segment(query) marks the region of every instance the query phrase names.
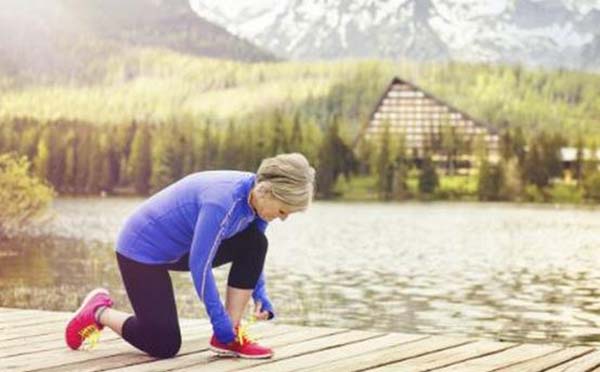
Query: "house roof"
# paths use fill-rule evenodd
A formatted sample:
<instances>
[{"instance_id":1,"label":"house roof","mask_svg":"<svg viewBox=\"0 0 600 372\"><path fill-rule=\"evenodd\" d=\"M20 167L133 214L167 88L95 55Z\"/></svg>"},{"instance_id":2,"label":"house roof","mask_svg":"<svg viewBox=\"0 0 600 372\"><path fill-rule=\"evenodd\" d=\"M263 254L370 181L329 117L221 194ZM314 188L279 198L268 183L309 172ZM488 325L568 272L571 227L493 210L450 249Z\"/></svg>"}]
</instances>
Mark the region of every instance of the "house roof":
<instances>
[{"instance_id":1,"label":"house roof","mask_svg":"<svg viewBox=\"0 0 600 372\"><path fill-rule=\"evenodd\" d=\"M447 107L454 112L461 114L464 118L473 122L475 126L486 128L489 134L498 135L498 130L488 123L484 123L481 121L474 118L470 115L445 101L435 96L427 91L408 81L395 76L388 85L386 89L377 102L374 108L371 112L368 120L360 129L354 141L353 145L356 146L360 140L365 134L374 119L375 114L378 112L383 103L384 99L388 96L395 84L404 84L409 86L414 90L421 92L429 99L440 105L446 106Z\"/></svg>"}]
</instances>

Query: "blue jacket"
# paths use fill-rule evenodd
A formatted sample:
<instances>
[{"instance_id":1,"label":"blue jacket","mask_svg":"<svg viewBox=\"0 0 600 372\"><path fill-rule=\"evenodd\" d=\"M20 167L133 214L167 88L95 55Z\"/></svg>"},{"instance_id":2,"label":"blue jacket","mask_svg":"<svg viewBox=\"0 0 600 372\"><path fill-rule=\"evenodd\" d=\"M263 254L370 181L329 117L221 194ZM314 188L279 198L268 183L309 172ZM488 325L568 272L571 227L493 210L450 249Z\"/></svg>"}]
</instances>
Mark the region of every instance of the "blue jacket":
<instances>
[{"instance_id":1,"label":"blue jacket","mask_svg":"<svg viewBox=\"0 0 600 372\"><path fill-rule=\"evenodd\" d=\"M255 181L255 174L241 171L206 171L190 175L167 187L143 202L124 224L117 241L117 252L131 259L146 264L160 264L176 262L189 251L190 270L197 294L204 303L218 341L227 343L233 341L235 337L231 321L220 299L212 271L212 262L222 240L231 237L254 223L264 232L268 223L259 217L248 203L248 198ZM266 294L264 272L260 277L252 295L254 299L262 302L262 310L273 313L273 307Z\"/></svg>"}]
</instances>

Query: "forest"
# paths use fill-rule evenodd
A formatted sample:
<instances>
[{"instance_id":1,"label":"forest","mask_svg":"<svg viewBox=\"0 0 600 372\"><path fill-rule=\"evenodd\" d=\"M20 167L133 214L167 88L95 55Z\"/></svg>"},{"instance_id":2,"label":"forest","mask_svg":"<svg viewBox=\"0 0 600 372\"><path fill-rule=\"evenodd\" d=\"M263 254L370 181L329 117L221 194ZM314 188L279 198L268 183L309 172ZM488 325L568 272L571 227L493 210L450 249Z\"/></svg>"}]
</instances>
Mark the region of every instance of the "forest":
<instances>
[{"instance_id":1,"label":"forest","mask_svg":"<svg viewBox=\"0 0 600 372\"><path fill-rule=\"evenodd\" d=\"M23 81L6 74L0 78L0 152L24 155L31 161L33 173L46 181L61 195L100 194L149 194L192 172L213 169L238 169L254 171L263 158L282 152L301 151L318 169L318 195L323 198L342 198L349 191L365 188L356 198L402 199L413 198L555 201L562 198L571 201L596 200L594 188L597 182L597 159L583 157L584 152L596 149L600 139L600 76L590 73L534 69L518 66L495 66L460 63L402 63L386 61L286 62L245 62L200 58L164 50L146 48L127 51L91 65L83 72L87 79L76 75L60 80ZM394 75L407 80L485 123L497 128L501 134L501 163L492 165L480 156L473 176L462 178L450 175L435 162L436 155L417 164L403 148L401 139L385 139L376 143L354 145L359 129L366 124L378 100ZM560 161L560 147L577 147L578 159L572 170L574 181L568 185L556 181L564 177Z\"/></svg>"}]
</instances>

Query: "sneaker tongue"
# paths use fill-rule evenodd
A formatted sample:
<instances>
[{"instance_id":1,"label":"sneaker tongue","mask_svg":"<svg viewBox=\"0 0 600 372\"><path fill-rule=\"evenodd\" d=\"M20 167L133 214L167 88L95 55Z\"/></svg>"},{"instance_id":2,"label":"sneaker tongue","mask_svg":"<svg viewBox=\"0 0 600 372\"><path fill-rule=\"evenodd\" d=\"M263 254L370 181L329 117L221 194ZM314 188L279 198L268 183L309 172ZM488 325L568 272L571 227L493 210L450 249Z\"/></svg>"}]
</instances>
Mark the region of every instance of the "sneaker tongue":
<instances>
[{"instance_id":1,"label":"sneaker tongue","mask_svg":"<svg viewBox=\"0 0 600 372\"><path fill-rule=\"evenodd\" d=\"M250 344L254 343L253 339L249 337L249 336L247 332L246 327L242 326L238 326L237 328L236 326L236 340L241 344Z\"/></svg>"}]
</instances>

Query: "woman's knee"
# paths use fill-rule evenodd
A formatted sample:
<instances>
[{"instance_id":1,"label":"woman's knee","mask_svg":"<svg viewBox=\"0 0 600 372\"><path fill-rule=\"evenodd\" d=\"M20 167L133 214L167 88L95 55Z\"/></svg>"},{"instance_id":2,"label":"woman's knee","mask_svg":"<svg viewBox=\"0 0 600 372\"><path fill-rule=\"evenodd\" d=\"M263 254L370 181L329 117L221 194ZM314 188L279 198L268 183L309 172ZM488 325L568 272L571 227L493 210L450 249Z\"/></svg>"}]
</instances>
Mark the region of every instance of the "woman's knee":
<instances>
[{"instance_id":1,"label":"woman's knee","mask_svg":"<svg viewBox=\"0 0 600 372\"><path fill-rule=\"evenodd\" d=\"M268 248L268 241L266 237L262 232L258 232L247 237L246 243L243 248L237 252L237 257L233 260L245 264L243 265L258 266L262 266L265 260Z\"/></svg>"},{"instance_id":2,"label":"woman's knee","mask_svg":"<svg viewBox=\"0 0 600 372\"><path fill-rule=\"evenodd\" d=\"M147 346L145 351L151 356L162 359L171 358L177 355L181 347L181 337L180 333L171 331L172 332L152 332L152 334L147 336L148 340L152 340Z\"/></svg>"},{"instance_id":3,"label":"woman's knee","mask_svg":"<svg viewBox=\"0 0 600 372\"><path fill-rule=\"evenodd\" d=\"M249 246L255 251L255 254L266 255L268 248L268 240L265 234L261 231L256 228L248 235L249 242Z\"/></svg>"},{"instance_id":4,"label":"woman's knee","mask_svg":"<svg viewBox=\"0 0 600 372\"><path fill-rule=\"evenodd\" d=\"M258 254L265 255L266 255L268 248L268 241L265 235L261 233L255 237L256 241L254 245L256 249Z\"/></svg>"},{"instance_id":5,"label":"woman's knee","mask_svg":"<svg viewBox=\"0 0 600 372\"><path fill-rule=\"evenodd\" d=\"M268 240L265 234L256 227L256 226L252 225L246 229L235 236L235 241L237 246L243 249L235 249L236 255L242 255L246 254L250 256L258 257L265 256L267 252L268 248Z\"/></svg>"}]
</instances>

